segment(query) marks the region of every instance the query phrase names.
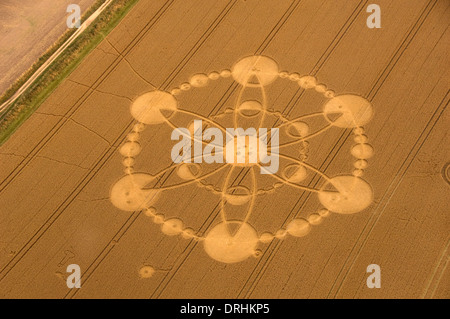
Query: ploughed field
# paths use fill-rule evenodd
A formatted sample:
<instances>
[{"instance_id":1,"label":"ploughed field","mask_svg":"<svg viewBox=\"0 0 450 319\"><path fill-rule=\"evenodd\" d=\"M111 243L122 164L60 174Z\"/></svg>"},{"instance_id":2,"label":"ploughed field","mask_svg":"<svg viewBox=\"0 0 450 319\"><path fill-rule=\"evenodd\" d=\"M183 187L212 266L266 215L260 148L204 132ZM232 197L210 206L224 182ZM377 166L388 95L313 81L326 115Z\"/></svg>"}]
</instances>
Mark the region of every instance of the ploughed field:
<instances>
[{"instance_id":1,"label":"ploughed field","mask_svg":"<svg viewBox=\"0 0 450 319\"><path fill-rule=\"evenodd\" d=\"M66 11L69 4L79 4L83 14L94 2L93 0L65 0L56 2L51 0L43 0L39 1L25 0L18 1L10 0L4 0L0 5L0 14L1 18L0 25L0 93L3 94L15 80L28 70L39 57L67 30L66 19L68 15Z\"/></svg>"}]
</instances>

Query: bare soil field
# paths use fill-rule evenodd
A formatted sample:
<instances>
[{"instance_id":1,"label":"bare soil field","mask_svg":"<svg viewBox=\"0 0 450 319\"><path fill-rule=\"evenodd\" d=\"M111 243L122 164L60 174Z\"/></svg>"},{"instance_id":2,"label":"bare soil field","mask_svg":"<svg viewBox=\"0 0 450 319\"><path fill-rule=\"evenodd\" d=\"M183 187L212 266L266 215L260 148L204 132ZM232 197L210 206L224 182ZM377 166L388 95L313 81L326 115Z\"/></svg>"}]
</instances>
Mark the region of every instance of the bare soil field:
<instances>
[{"instance_id":1,"label":"bare soil field","mask_svg":"<svg viewBox=\"0 0 450 319\"><path fill-rule=\"evenodd\" d=\"M1 0L0 5L0 92L4 92L17 78L30 68L37 59L67 30L66 17L70 14L66 12L68 4L78 4L83 14L94 2L94 0L64 0L60 1L48 0L35 1L31 0Z\"/></svg>"},{"instance_id":2,"label":"bare soil field","mask_svg":"<svg viewBox=\"0 0 450 319\"><path fill-rule=\"evenodd\" d=\"M141 0L105 39L0 148L0 298L449 298L449 167L450 158L449 65L449 2L444 0L380 0L382 28L372 30L366 26L368 1L344 0L268 1ZM278 174L260 174L260 164L173 164L171 132L178 126L192 131L193 119L200 119L210 127L233 127L240 115L247 125L256 119L260 127L280 127L280 161ZM81 289L68 289L66 266L77 263L81 269ZM367 288L367 267L374 263L381 267L381 288ZM243 150L249 157L250 147Z\"/></svg>"}]
</instances>

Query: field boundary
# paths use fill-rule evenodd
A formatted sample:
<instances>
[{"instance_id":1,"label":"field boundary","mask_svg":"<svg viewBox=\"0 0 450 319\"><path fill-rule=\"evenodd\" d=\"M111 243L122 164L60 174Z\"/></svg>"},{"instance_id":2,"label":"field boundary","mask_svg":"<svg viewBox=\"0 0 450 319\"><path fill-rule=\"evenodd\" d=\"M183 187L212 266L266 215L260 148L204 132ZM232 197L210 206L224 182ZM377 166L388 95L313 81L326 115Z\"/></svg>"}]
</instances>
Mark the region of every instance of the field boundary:
<instances>
[{"instance_id":1,"label":"field boundary","mask_svg":"<svg viewBox=\"0 0 450 319\"><path fill-rule=\"evenodd\" d=\"M33 66L16 81L0 98L0 103L6 103L11 102L0 115L0 146L6 141L25 120L29 118L59 85L84 59L118 24L129 11L140 0L98 0L82 17L82 27L78 29L71 29L65 32L55 44L35 62ZM59 55L54 56L60 50ZM70 41L75 36L77 37Z\"/></svg>"}]
</instances>

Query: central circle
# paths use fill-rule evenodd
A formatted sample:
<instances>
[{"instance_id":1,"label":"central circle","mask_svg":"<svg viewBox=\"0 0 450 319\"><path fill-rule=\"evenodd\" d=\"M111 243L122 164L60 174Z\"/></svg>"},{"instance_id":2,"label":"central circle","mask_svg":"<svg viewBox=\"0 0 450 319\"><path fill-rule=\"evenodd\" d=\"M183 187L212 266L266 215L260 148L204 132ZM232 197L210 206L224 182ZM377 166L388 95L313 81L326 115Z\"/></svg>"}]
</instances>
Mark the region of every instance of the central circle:
<instances>
[{"instance_id":1,"label":"central circle","mask_svg":"<svg viewBox=\"0 0 450 319\"><path fill-rule=\"evenodd\" d=\"M249 135L241 135L237 134L237 135L227 142L224 149L224 158L226 162L240 166L251 166L261 162L261 160L267 156L267 147L265 141L260 137ZM263 138L267 138L266 136Z\"/></svg>"}]
</instances>

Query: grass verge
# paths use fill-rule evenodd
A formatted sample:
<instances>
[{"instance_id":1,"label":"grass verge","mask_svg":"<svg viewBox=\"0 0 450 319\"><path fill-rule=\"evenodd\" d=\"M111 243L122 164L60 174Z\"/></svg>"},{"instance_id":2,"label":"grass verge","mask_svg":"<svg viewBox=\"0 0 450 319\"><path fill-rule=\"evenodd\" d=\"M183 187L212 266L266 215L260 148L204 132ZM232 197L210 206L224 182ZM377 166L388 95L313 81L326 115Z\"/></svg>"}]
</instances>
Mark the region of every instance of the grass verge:
<instances>
[{"instance_id":1,"label":"grass verge","mask_svg":"<svg viewBox=\"0 0 450 319\"><path fill-rule=\"evenodd\" d=\"M36 110L57 87L107 35L139 0L114 0L97 18L46 70L33 83L0 117L0 145L2 145L21 124ZM69 29L47 52L9 89L0 98L0 105L15 93L41 65L75 32L74 29ZM83 16L83 21L93 13L104 1L98 0Z\"/></svg>"}]
</instances>

